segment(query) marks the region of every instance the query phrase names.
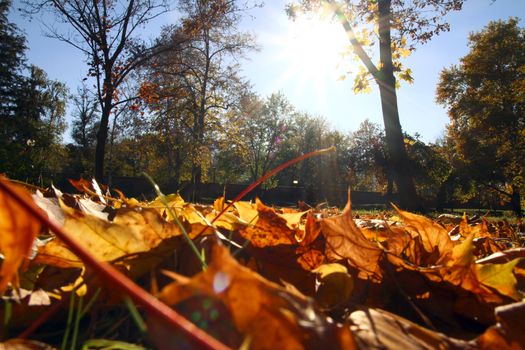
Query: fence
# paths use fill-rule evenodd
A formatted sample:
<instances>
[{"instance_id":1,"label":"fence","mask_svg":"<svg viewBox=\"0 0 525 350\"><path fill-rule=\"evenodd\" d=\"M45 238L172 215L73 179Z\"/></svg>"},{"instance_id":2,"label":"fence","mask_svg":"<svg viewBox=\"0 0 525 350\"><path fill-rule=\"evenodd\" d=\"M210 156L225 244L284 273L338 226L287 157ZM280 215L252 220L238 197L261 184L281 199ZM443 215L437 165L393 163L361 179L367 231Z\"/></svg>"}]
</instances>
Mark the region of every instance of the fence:
<instances>
[{"instance_id":1,"label":"fence","mask_svg":"<svg viewBox=\"0 0 525 350\"><path fill-rule=\"evenodd\" d=\"M264 203L285 206L295 206L300 200L312 205L323 202L340 207L344 206L347 200L347 188L343 186L327 186L315 189L298 186L280 186L270 189L264 189L258 186L243 199L252 201L257 195ZM152 199L155 195L152 186L146 179L139 177L113 177L111 183L113 188L119 189L127 196L142 199ZM248 184L230 184L204 183L199 188L199 195L202 202L208 203L225 194L227 199L232 199L246 188ZM359 191L351 191L352 208L385 208L389 202L397 203L397 194L388 197L381 192ZM483 203L476 199L463 203L455 202L441 203L440 207L444 209L462 208L477 209L511 210L510 204L493 203ZM194 189L188 181L180 184L165 184L161 189L166 194L178 192L182 195L184 199L190 201L195 193ZM78 179L78 176L65 176L57 177L56 185L65 192L74 192L75 190L67 180L67 178ZM436 203L428 202L427 208L436 208Z\"/></svg>"}]
</instances>

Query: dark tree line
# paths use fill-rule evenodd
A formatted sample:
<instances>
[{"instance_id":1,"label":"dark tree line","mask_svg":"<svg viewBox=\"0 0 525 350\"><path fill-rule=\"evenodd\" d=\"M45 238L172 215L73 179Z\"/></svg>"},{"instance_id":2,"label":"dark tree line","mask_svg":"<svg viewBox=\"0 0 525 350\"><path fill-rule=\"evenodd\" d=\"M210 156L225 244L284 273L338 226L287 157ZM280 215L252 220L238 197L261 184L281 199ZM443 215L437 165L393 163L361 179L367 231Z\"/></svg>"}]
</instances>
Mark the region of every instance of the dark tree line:
<instances>
[{"instance_id":1,"label":"dark tree line","mask_svg":"<svg viewBox=\"0 0 525 350\"><path fill-rule=\"evenodd\" d=\"M45 72L36 66L27 64L25 57L26 44L25 38L14 24L8 21L8 15L11 4L9 0L1 0L0 5L0 171L11 177L34 182L41 180L45 174L58 170L63 149L60 144L62 135L66 127L64 119L66 102L68 93L65 85L61 82L50 80Z\"/></svg>"}]
</instances>

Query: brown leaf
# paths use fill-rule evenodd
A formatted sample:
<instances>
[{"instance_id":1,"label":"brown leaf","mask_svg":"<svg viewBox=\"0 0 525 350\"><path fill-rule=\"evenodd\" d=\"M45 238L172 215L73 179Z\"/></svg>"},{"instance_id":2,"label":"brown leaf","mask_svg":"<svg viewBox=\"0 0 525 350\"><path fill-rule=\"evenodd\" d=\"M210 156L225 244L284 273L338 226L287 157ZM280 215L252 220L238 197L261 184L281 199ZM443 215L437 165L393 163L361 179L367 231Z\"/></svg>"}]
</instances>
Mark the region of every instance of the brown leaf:
<instances>
[{"instance_id":1,"label":"brown leaf","mask_svg":"<svg viewBox=\"0 0 525 350\"><path fill-rule=\"evenodd\" d=\"M348 202L341 215L323 219L321 222L322 232L326 240L326 254L330 262L345 259L346 259L349 265L356 267L359 271L359 277L365 278L369 277L379 281L383 273L379 265L383 255L383 250L373 243L365 238L352 219L350 196Z\"/></svg>"},{"instance_id":2,"label":"brown leaf","mask_svg":"<svg viewBox=\"0 0 525 350\"><path fill-rule=\"evenodd\" d=\"M314 215L310 211L307 215L306 222L304 230L300 230L296 231L296 235L295 237L298 243L303 247L311 245L319 236L321 232L321 226L320 221L315 219Z\"/></svg>"},{"instance_id":3,"label":"brown leaf","mask_svg":"<svg viewBox=\"0 0 525 350\"><path fill-rule=\"evenodd\" d=\"M314 270L324 262L324 254L320 251L315 249L311 249L304 252L306 253L301 254L297 260L298 264L304 269L308 271Z\"/></svg>"},{"instance_id":4,"label":"brown leaf","mask_svg":"<svg viewBox=\"0 0 525 350\"><path fill-rule=\"evenodd\" d=\"M523 320L523 316L525 313L525 301L521 301L513 304L497 307L495 311L497 324L491 327L480 336L472 342L477 348L485 350L496 349L506 350L509 349L515 350L522 349L525 343L525 328Z\"/></svg>"},{"instance_id":5,"label":"brown leaf","mask_svg":"<svg viewBox=\"0 0 525 350\"><path fill-rule=\"evenodd\" d=\"M203 296L210 296L222 302L231 313L236 329L246 337L251 338L250 349L302 349L308 346L317 348L323 344L328 344L335 349L345 339L346 344L351 343L351 339L342 337L334 326L330 326L322 315L315 310L306 298L296 293L290 293L286 289L266 280L257 274L237 263L229 254L226 248L219 246L215 246L212 251L212 261L207 269L186 282L173 283L164 288L160 295L160 299L169 305L180 305L185 300L192 300L196 295ZM311 328L303 327L310 322Z\"/></svg>"},{"instance_id":6,"label":"brown leaf","mask_svg":"<svg viewBox=\"0 0 525 350\"><path fill-rule=\"evenodd\" d=\"M288 226L286 219L281 216L273 209L264 205L264 204L257 199L256 207L258 215L256 219L252 219L252 225L242 228L239 232L244 238L249 240L253 246L261 248L271 246L276 246L281 244L288 245L296 243L295 235L296 231Z\"/></svg>"},{"instance_id":7,"label":"brown leaf","mask_svg":"<svg viewBox=\"0 0 525 350\"><path fill-rule=\"evenodd\" d=\"M90 182L89 181L84 179L82 177L78 180L68 179L68 180L75 189L76 189L81 193L87 192L85 191L87 190L92 190L92 186Z\"/></svg>"},{"instance_id":8,"label":"brown leaf","mask_svg":"<svg viewBox=\"0 0 525 350\"><path fill-rule=\"evenodd\" d=\"M32 245L36 236L40 231L41 227L40 222L35 219L16 201L4 191L0 191L0 252L5 256L0 270L0 295L4 293L9 283L13 283L14 287L18 287L18 278L17 271L31 251ZM0 180L3 184L17 193L38 210L32 199L30 194L22 187L12 184L4 177L0 175Z\"/></svg>"},{"instance_id":9,"label":"brown leaf","mask_svg":"<svg viewBox=\"0 0 525 350\"><path fill-rule=\"evenodd\" d=\"M396 315L377 309L366 309L364 310L355 311L350 315L351 329L352 333L356 337L359 348L366 349L398 349L409 350L432 349L464 349L468 344L467 342L448 337L443 334L426 329Z\"/></svg>"},{"instance_id":10,"label":"brown leaf","mask_svg":"<svg viewBox=\"0 0 525 350\"><path fill-rule=\"evenodd\" d=\"M296 230L296 235L295 237L299 245L296 249L296 254L300 256L297 259L298 264L305 270L310 271L321 265L325 261L324 248L324 241L317 238L324 238L320 236L321 230L321 225L319 220L316 220L310 211L307 215L306 222L304 230Z\"/></svg>"},{"instance_id":11,"label":"brown leaf","mask_svg":"<svg viewBox=\"0 0 525 350\"><path fill-rule=\"evenodd\" d=\"M413 237L417 236L421 237L421 242L425 250L429 255L425 262L427 265L443 263L448 259L455 244L449 238L447 230L437 223L432 220L422 216L408 212L402 210L393 205L405 224L407 230Z\"/></svg>"}]
</instances>

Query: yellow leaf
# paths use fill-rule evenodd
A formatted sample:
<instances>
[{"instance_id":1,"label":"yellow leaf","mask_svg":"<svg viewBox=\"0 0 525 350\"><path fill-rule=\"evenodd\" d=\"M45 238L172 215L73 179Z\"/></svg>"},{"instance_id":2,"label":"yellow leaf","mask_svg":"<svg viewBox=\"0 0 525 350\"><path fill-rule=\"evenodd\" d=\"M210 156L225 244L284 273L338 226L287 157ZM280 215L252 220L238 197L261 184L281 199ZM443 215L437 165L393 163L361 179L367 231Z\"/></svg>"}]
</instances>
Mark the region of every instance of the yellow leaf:
<instances>
[{"instance_id":1,"label":"yellow leaf","mask_svg":"<svg viewBox=\"0 0 525 350\"><path fill-rule=\"evenodd\" d=\"M239 214L240 219L241 219L245 222L251 224L255 224L257 220L258 214L257 208L256 207L253 203L245 201L241 201L234 203L234 205L237 210Z\"/></svg>"},{"instance_id":2,"label":"yellow leaf","mask_svg":"<svg viewBox=\"0 0 525 350\"><path fill-rule=\"evenodd\" d=\"M272 208L265 206L261 201L257 200L256 210L257 220L250 220L251 224L241 229L239 232L245 239L249 240L253 246L261 248L269 246L286 245L293 244L297 242L295 238L296 234L296 230L289 228L285 219L281 216ZM239 210L240 215L247 219L249 219L255 215L251 208L242 208L243 214Z\"/></svg>"},{"instance_id":3,"label":"yellow leaf","mask_svg":"<svg viewBox=\"0 0 525 350\"><path fill-rule=\"evenodd\" d=\"M172 211L176 213L178 209L182 209L185 203L184 199L177 193L175 194L171 194L164 197L168 203L168 207L172 209ZM174 220L172 216L164 203L158 196L154 201L147 206L151 208L156 208L161 214L164 217L169 221ZM178 213L174 215L179 215Z\"/></svg>"},{"instance_id":4,"label":"yellow leaf","mask_svg":"<svg viewBox=\"0 0 525 350\"><path fill-rule=\"evenodd\" d=\"M245 222L231 212L225 212L215 221L213 223L214 226L225 229L229 231L234 231L242 227L246 226ZM218 213L210 213L206 215L206 219L211 223L215 218Z\"/></svg>"},{"instance_id":5,"label":"yellow leaf","mask_svg":"<svg viewBox=\"0 0 525 350\"><path fill-rule=\"evenodd\" d=\"M300 212L292 213L287 213L277 214L281 217L286 220L286 222L287 226L291 229L295 229L299 228L301 220L301 219L308 211L309 210Z\"/></svg>"},{"instance_id":6,"label":"yellow leaf","mask_svg":"<svg viewBox=\"0 0 525 350\"><path fill-rule=\"evenodd\" d=\"M225 198L222 196L218 198L214 201L213 207L217 212L221 212L224 209L225 205Z\"/></svg>"},{"instance_id":7,"label":"yellow leaf","mask_svg":"<svg viewBox=\"0 0 525 350\"><path fill-rule=\"evenodd\" d=\"M485 285L495 289L501 294L509 297L517 301L522 300L523 295L516 290L517 281L513 273L513 269L520 260L520 257L504 264L476 264L476 273L479 281Z\"/></svg>"},{"instance_id":8,"label":"yellow leaf","mask_svg":"<svg viewBox=\"0 0 525 350\"><path fill-rule=\"evenodd\" d=\"M313 272L319 275L319 278L323 279L324 278L330 274L335 273L347 273L348 271L346 267L340 264L336 263L333 263L329 264L324 264L317 268L312 271Z\"/></svg>"},{"instance_id":9,"label":"yellow leaf","mask_svg":"<svg viewBox=\"0 0 525 350\"><path fill-rule=\"evenodd\" d=\"M472 233L469 237L459 244L452 249L452 253L450 259L447 263L448 266L461 267L467 267L471 265L475 261L474 252L475 248L473 244L474 235Z\"/></svg>"},{"instance_id":10,"label":"yellow leaf","mask_svg":"<svg viewBox=\"0 0 525 350\"><path fill-rule=\"evenodd\" d=\"M322 265L313 271L319 275L319 285L316 291L316 300L321 307L329 309L342 305L345 305L350 298L352 294L354 286L354 281L351 275L347 271L346 267L336 263L328 264Z\"/></svg>"},{"instance_id":11,"label":"yellow leaf","mask_svg":"<svg viewBox=\"0 0 525 350\"><path fill-rule=\"evenodd\" d=\"M149 208L127 208L118 210L113 222L107 221L81 212L66 206L62 206L66 216L64 226L64 230L87 249L98 259L104 261L111 261L130 254L146 252L157 246L166 238L182 235L177 226L165 221L156 210ZM82 263L59 239L54 239L39 249L39 254L35 257L35 262L61 267L83 267Z\"/></svg>"}]
</instances>

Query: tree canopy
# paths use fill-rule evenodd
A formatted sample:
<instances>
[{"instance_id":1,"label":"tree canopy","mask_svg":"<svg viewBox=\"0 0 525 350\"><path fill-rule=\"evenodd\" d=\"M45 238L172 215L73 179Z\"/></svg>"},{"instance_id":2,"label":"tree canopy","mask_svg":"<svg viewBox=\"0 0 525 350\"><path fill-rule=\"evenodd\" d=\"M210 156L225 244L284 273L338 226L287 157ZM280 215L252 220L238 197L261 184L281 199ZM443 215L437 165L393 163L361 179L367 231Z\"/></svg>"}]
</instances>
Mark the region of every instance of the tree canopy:
<instances>
[{"instance_id":1,"label":"tree canopy","mask_svg":"<svg viewBox=\"0 0 525 350\"><path fill-rule=\"evenodd\" d=\"M518 27L518 19L510 18L509 20L490 22L483 30L471 34L469 38L469 53L460 59L460 63L442 71L437 90L437 101L447 107L451 122L447 130L448 136L452 141L462 166L469 171L470 177L478 183L496 191L511 200L515 211L521 215L520 192L524 190L525 160L525 29Z\"/></svg>"},{"instance_id":2,"label":"tree canopy","mask_svg":"<svg viewBox=\"0 0 525 350\"><path fill-rule=\"evenodd\" d=\"M59 146L65 126L64 116L67 97L67 88L63 83L51 80L43 70L33 65L27 65L25 59L25 37L21 34L16 26L8 21L7 15L11 5L10 1L0 1L0 157L0 169L10 176L31 181L37 181L57 170L61 166L59 161L60 155Z\"/></svg>"}]
</instances>

